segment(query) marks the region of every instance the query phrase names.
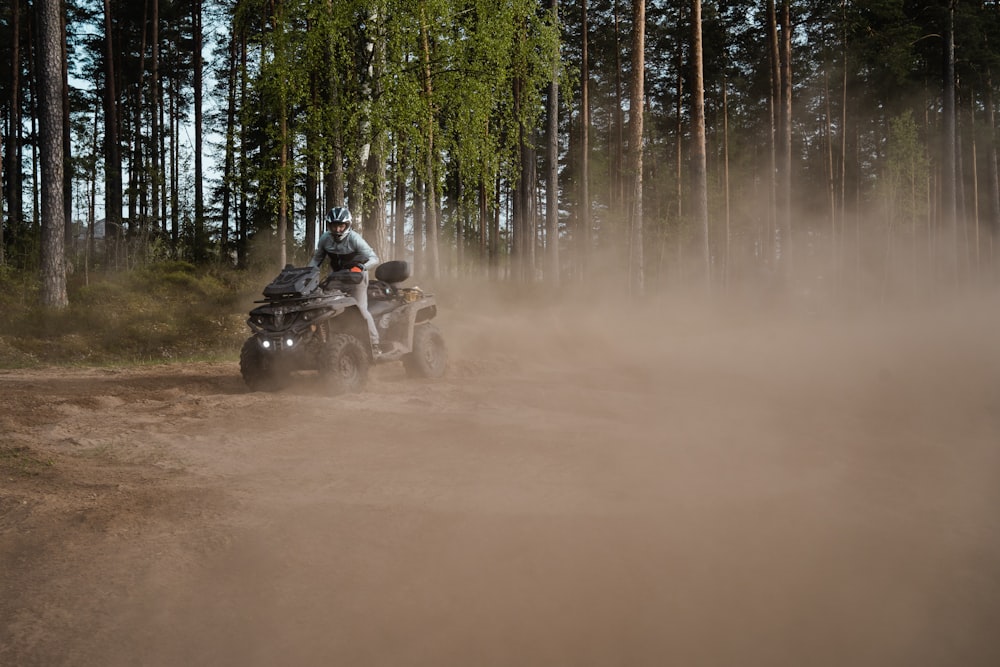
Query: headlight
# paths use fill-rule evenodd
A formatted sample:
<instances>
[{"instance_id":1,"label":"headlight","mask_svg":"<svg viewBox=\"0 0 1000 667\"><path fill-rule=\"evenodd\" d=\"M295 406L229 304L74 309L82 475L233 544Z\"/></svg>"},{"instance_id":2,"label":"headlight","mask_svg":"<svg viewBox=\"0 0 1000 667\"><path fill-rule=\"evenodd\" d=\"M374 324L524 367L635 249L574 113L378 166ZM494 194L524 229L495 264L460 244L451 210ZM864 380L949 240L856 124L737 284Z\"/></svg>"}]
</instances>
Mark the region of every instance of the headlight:
<instances>
[{"instance_id":1,"label":"headlight","mask_svg":"<svg viewBox=\"0 0 1000 667\"><path fill-rule=\"evenodd\" d=\"M293 346L295 341L291 338L289 338L285 340L285 346L287 347L291 347Z\"/></svg>"},{"instance_id":2,"label":"headlight","mask_svg":"<svg viewBox=\"0 0 1000 667\"><path fill-rule=\"evenodd\" d=\"M260 343L264 349L270 349L271 347L271 342L268 340L264 340Z\"/></svg>"}]
</instances>

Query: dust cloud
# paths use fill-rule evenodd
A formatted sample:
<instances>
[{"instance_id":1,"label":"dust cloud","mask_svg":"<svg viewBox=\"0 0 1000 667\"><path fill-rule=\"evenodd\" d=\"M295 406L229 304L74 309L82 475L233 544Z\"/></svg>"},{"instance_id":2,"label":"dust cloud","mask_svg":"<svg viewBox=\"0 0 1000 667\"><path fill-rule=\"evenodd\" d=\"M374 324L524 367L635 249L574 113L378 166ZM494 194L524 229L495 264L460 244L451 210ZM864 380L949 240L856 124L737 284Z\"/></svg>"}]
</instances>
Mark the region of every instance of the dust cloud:
<instances>
[{"instance_id":1,"label":"dust cloud","mask_svg":"<svg viewBox=\"0 0 1000 667\"><path fill-rule=\"evenodd\" d=\"M363 395L331 399L318 395L309 378L279 395L245 393L233 365L210 365L166 373L149 370L120 378L128 393L104 381L90 393L122 395L95 415L64 415L62 427L123 449L129 432L128 460L169 467L187 488L212 489L203 506L166 517L151 511L149 522L128 536L101 534L76 549L78 568L63 568L15 620L35 633L8 649L18 664L142 665L1000 665L1000 295L994 290L870 304L779 298L759 292L709 298L673 293L616 301L599 289L567 284L555 292L441 283L439 323L451 352L450 373L442 381L411 381L395 366L379 367Z\"/></svg>"}]
</instances>

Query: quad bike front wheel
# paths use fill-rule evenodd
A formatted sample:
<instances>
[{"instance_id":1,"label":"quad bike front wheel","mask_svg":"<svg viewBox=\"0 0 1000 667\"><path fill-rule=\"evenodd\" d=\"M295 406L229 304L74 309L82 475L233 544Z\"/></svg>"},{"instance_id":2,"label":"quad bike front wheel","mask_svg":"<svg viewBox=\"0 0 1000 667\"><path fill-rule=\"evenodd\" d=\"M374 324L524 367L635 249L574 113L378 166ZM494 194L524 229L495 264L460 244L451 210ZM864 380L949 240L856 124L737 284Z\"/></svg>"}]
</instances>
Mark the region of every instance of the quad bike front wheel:
<instances>
[{"instance_id":1,"label":"quad bike front wheel","mask_svg":"<svg viewBox=\"0 0 1000 667\"><path fill-rule=\"evenodd\" d=\"M240 355L240 371L246 385L253 391L278 391L288 384L288 373L274 365L269 357L261 348L256 338L252 337L244 342Z\"/></svg>"},{"instance_id":2,"label":"quad bike front wheel","mask_svg":"<svg viewBox=\"0 0 1000 667\"><path fill-rule=\"evenodd\" d=\"M319 372L330 394L355 393L363 390L367 382L369 367L369 357L361 342L353 335L338 332L332 336L319 354Z\"/></svg>"},{"instance_id":3,"label":"quad bike front wheel","mask_svg":"<svg viewBox=\"0 0 1000 667\"><path fill-rule=\"evenodd\" d=\"M428 323L416 325L414 331L412 352L404 356L402 360L406 372L410 377L433 378L443 377L447 364L447 353L442 335L435 325Z\"/></svg>"}]
</instances>

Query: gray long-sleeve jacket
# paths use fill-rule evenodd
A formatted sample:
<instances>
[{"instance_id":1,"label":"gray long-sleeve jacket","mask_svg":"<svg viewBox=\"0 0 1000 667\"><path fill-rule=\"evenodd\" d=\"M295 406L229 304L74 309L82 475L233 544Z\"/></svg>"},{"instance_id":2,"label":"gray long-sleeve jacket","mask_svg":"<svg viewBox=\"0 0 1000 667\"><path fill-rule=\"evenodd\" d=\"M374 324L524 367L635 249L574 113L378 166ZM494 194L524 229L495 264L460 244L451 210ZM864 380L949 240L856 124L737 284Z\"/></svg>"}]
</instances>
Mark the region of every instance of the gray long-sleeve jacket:
<instances>
[{"instance_id":1,"label":"gray long-sleeve jacket","mask_svg":"<svg viewBox=\"0 0 1000 667\"><path fill-rule=\"evenodd\" d=\"M367 271L379 263L379 259L373 249L364 239L361 234L350 229L341 241L336 241L330 232L323 233L317 243L317 247L308 266L320 267L326 257L330 257L331 271L338 271L347 269L356 264L363 264Z\"/></svg>"}]
</instances>

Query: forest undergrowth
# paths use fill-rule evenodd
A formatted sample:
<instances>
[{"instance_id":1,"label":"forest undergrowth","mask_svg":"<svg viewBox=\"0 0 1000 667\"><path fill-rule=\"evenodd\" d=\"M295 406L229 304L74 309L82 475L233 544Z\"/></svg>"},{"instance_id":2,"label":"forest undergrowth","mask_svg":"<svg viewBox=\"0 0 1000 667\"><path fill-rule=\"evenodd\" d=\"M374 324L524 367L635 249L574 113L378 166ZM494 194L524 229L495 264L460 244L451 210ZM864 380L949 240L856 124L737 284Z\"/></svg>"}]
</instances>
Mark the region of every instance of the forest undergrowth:
<instances>
[{"instance_id":1,"label":"forest undergrowth","mask_svg":"<svg viewBox=\"0 0 1000 667\"><path fill-rule=\"evenodd\" d=\"M58 364L98 366L119 364L156 363L189 359L234 359L246 334L245 316L253 299L259 298L260 280L250 273L216 268L204 269L183 261L166 261L127 271L70 275L67 285L70 306L58 312L38 307L38 284L33 276L0 271L0 369Z\"/></svg>"}]
</instances>

